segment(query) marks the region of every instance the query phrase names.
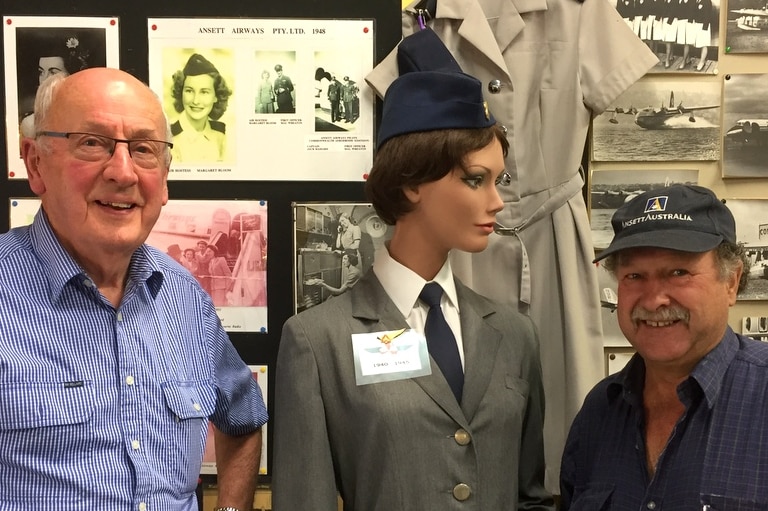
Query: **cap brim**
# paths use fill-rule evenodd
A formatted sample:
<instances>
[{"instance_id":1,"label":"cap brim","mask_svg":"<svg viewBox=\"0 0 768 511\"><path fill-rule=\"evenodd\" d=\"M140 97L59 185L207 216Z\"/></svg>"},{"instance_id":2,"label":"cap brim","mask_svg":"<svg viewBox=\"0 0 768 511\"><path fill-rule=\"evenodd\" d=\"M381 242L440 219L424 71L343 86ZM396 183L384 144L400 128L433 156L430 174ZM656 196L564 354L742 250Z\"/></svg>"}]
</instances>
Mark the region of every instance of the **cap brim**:
<instances>
[{"instance_id":1,"label":"cap brim","mask_svg":"<svg viewBox=\"0 0 768 511\"><path fill-rule=\"evenodd\" d=\"M695 253L705 252L715 248L725 239L719 235L688 230L658 230L639 233L615 240L592 261L595 263L619 251L630 248L660 248Z\"/></svg>"}]
</instances>

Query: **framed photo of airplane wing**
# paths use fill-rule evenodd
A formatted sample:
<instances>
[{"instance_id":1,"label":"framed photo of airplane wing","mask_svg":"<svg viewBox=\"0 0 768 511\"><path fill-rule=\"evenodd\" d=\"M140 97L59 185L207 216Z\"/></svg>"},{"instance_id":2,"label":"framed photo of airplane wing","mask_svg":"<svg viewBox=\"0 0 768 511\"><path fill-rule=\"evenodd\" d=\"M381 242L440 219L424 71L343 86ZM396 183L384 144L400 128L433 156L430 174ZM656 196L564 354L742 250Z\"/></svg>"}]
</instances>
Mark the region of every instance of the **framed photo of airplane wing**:
<instances>
[{"instance_id":1,"label":"framed photo of airplane wing","mask_svg":"<svg viewBox=\"0 0 768 511\"><path fill-rule=\"evenodd\" d=\"M768 177L766 162L768 155L768 88L768 74L732 74L726 76L724 81L723 126L723 147L722 178Z\"/></svg>"},{"instance_id":2,"label":"framed photo of airplane wing","mask_svg":"<svg viewBox=\"0 0 768 511\"><path fill-rule=\"evenodd\" d=\"M592 142L592 161L715 161L720 159L720 123L721 89L719 82L698 80L692 81L669 81L647 76L631 87L623 94L603 113L593 119Z\"/></svg>"}]
</instances>

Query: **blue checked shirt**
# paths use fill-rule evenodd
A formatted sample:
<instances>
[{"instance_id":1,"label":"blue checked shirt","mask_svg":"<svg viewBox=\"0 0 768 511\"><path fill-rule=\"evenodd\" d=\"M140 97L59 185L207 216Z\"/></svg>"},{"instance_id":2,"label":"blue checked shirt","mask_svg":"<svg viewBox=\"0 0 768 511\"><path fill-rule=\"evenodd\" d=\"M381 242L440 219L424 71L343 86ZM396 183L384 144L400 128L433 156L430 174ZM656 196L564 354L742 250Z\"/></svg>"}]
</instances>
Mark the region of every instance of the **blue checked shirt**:
<instances>
[{"instance_id":1,"label":"blue checked shirt","mask_svg":"<svg viewBox=\"0 0 768 511\"><path fill-rule=\"evenodd\" d=\"M210 299L188 272L159 251L144 245L132 257L125 295L119 309L115 310L57 241L41 209L31 226L14 229L0 236L0 510L55 509L78 510L198 510L195 494L209 418L222 431L233 436L252 432L268 420L259 387L227 337Z\"/></svg>"},{"instance_id":2,"label":"blue checked shirt","mask_svg":"<svg viewBox=\"0 0 768 511\"><path fill-rule=\"evenodd\" d=\"M561 474L562 509L573 511L607 511L612 510L667 511L747 511L768 509L768 344L746 338L728 328L719 345L703 358L688 378L678 386L678 395L686 410L676 426L659 460L653 479L648 476L644 440L642 393L645 367L641 358L636 354L622 371L605 379L592 390L573 423L564 453Z\"/></svg>"}]
</instances>

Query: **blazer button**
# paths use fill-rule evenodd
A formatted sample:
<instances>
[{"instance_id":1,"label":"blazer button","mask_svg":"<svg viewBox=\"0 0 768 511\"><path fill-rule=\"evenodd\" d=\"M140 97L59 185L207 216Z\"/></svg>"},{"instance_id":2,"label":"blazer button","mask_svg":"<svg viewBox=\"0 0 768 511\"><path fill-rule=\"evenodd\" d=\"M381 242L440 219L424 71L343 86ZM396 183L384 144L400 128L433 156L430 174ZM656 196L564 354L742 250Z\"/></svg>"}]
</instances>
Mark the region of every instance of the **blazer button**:
<instances>
[{"instance_id":1,"label":"blazer button","mask_svg":"<svg viewBox=\"0 0 768 511\"><path fill-rule=\"evenodd\" d=\"M453 491L453 495L456 500L460 501L464 501L468 499L471 494L471 490L468 485L463 483L459 483L454 487Z\"/></svg>"},{"instance_id":2,"label":"blazer button","mask_svg":"<svg viewBox=\"0 0 768 511\"><path fill-rule=\"evenodd\" d=\"M489 82L487 87L489 92L492 94L496 94L500 93L502 88L506 86L506 85L502 83L500 79L494 79Z\"/></svg>"},{"instance_id":3,"label":"blazer button","mask_svg":"<svg viewBox=\"0 0 768 511\"><path fill-rule=\"evenodd\" d=\"M466 430L462 429L458 429L454 434L454 438L457 444L463 446L468 445L471 441L470 435Z\"/></svg>"}]
</instances>

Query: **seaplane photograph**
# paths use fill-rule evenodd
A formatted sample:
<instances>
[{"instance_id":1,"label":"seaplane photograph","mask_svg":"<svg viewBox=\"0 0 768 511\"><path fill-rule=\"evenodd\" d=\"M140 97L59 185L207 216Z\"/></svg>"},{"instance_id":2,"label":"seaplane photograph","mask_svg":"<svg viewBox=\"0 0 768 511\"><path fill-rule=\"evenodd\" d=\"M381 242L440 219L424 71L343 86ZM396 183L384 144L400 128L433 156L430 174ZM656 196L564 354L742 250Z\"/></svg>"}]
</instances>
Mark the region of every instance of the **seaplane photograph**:
<instances>
[{"instance_id":1,"label":"seaplane photograph","mask_svg":"<svg viewBox=\"0 0 768 511\"><path fill-rule=\"evenodd\" d=\"M720 120L721 90L718 82L693 82L652 80L646 77L632 86L601 114L593 118L592 141L592 161L717 161L720 157Z\"/></svg>"},{"instance_id":2,"label":"seaplane photograph","mask_svg":"<svg viewBox=\"0 0 768 511\"><path fill-rule=\"evenodd\" d=\"M768 177L768 169L766 165L768 158L768 90L768 74L730 74L725 77L723 91L723 150L722 171L723 177Z\"/></svg>"},{"instance_id":3,"label":"seaplane photograph","mask_svg":"<svg viewBox=\"0 0 768 511\"><path fill-rule=\"evenodd\" d=\"M726 33L726 47L729 48L729 53L768 53L768 0L730 0L728 7Z\"/></svg>"}]
</instances>

